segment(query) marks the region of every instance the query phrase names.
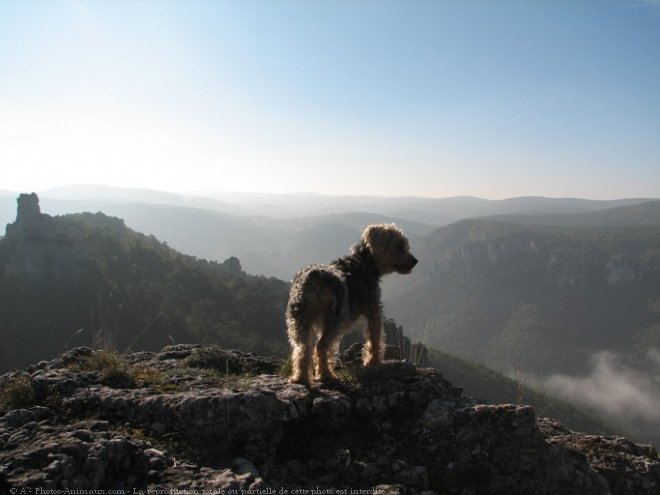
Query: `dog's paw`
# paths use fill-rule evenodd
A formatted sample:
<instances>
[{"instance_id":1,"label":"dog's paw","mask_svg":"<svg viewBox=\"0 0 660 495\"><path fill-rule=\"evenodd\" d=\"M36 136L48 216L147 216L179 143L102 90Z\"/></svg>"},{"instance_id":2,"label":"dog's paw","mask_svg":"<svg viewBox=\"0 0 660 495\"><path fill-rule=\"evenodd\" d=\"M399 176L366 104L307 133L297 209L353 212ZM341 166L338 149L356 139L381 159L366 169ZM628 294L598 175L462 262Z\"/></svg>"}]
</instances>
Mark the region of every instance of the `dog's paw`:
<instances>
[{"instance_id":1,"label":"dog's paw","mask_svg":"<svg viewBox=\"0 0 660 495\"><path fill-rule=\"evenodd\" d=\"M364 359L363 363L364 367L369 368L371 368L379 366L382 364L382 359L376 356L371 356Z\"/></svg>"},{"instance_id":2,"label":"dog's paw","mask_svg":"<svg viewBox=\"0 0 660 495\"><path fill-rule=\"evenodd\" d=\"M307 388L311 387L311 382L310 380L303 377L296 376L292 376L288 380L290 384L298 384L303 385L309 387Z\"/></svg>"},{"instance_id":3,"label":"dog's paw","mask_svg":"<svg viewBox=\"0 0 660 495\"><path fill-rule=\"evenodd\" d=\"M340 381L339 377L333 373L334 374L323 375L325 376L320 376L319 379L320 383L324 384L325 385L330 385L339 383Z\"/></svg>"}]
</instances>

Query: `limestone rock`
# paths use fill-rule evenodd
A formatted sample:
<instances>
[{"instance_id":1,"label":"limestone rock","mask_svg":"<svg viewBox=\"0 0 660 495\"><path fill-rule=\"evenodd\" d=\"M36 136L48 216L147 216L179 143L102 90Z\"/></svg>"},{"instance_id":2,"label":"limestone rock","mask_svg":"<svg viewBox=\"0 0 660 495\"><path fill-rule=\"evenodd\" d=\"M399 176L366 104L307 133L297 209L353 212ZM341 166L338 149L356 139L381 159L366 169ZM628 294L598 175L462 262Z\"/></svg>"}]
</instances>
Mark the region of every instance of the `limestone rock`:
<instances>
[{"instance_id":1,"label":"limestone rock","mask_svg":"<svg viewBox=\"0 0 660 495\"><path fill-rule=\"evenodd\" d=\"M103 381L104 370L95 366L103 352L81 347L64 353L60 358L0 376L0 492L22 487L62 489L210 490L270 494L298 489L337 490L377 490L381 493L412 494L628 494L656 494L660 485L660 461L653 447L637 445L627 440L572 432L550 419L537 419L532 408L520 405L486 405L466 396L434 370L415 367L411 362L389 361L375 370L364 370L356 362L342 371L342 381L333 387L296 385L277 373L283 363L247 353L189 345L175 345L156 353L140 352L113 357L125 361L118 369L129 378L113 382Z\"/></svg>"}]
</instances>

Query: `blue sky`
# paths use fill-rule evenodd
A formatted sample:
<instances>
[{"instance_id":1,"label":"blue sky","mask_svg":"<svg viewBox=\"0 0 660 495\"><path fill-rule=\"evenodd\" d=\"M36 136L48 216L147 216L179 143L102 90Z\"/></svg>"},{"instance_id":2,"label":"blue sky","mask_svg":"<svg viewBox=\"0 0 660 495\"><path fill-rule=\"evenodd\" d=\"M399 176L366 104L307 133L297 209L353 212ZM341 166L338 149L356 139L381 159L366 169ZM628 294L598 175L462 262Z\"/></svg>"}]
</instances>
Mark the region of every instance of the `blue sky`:
<instances>
[{"instance_id":1,"label":"blue sky","mask_svg":"<svg viewBox=\"0 0 660 495\"><path fill-rule=\"evenodd\" d=\"M312 191L331 194L511 197L520 195L573 196L589 198L660 197L660 1L622 0L302 1L174 1L0 0L0 190L40 190L77 182L178 191L221 190L280 192Z\"/></svg>"}]
</instances>

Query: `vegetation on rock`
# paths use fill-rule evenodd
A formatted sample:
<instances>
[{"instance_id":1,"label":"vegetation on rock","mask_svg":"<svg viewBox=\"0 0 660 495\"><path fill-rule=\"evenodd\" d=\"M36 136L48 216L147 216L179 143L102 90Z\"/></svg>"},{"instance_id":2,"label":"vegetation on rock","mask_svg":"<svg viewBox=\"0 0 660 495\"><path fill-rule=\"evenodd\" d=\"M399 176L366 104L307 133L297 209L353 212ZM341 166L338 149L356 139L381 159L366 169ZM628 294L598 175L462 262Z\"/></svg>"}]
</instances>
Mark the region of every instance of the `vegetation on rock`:
<instances>
[{"instance_id":1,"label":"vegetation on rock","mask_svg":"<svg viewBox=\"0 0 660 495\"><path fill-rule=\"evenodd\" d=\"M532 407L515 405L486 405L463 395L435 370L418 368L407 362L389 360L381 368L353 374L353 380L328 388L292 385L283 377L272 373L283 363L248 353L194 345L174 345L155 352L115 354L80 347L66 352L56 360L39 362L24 372L11 372L0 376L2 390L18 382L34 391L29 403L3 404L0 413L0 490L9 492L12 488L166 490L212 490L377 489L385 493L501 494L655 494L660 483L660 461L653 447L634 444L622 438L576 433L553 420L537 419ZM105 371L119 368L135 379L121 386L104 380ZM230 362L232 380L218 380L218 365L226 357ZM208 375L189 365L210 366ZM146 370L158 380L139 380Z\"/></svg>"}]
</instances>

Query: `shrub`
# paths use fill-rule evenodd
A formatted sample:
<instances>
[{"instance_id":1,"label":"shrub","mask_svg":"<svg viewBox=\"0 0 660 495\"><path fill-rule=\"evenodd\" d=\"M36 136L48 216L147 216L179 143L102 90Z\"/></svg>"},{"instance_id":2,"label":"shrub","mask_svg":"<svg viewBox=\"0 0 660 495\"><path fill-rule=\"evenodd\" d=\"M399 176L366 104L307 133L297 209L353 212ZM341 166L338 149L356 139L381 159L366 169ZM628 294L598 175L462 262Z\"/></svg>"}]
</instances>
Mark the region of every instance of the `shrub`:
<instances>
[{"instance_id":1,"label":"shrub","mask_svg":"<svg viewBox=\"0 0 660 495\"><path fill-rule=\"evenodd\" d=\"M135 386L135 379L131 373L130 367L126 360L115 351L98 351L88 359L85 368L90 370L99 372L101 375L101 382L105 385L115 388L131 388Z\"/></svg>"},{"instance_id":2,"label":"shrub","mask_svg":"<svg viewBox=\"0 0 660 495\"><path fill-rule=\"evenodd\" d=\"M152 367L140 367L132 369L132 375L138 387L144 387L152 385L160 385L165 384L168 380L166 374Z\"/></svg>"},{"instance_id":3,"label":"shrub","mask_svg":"<svg viewBox=\"0 0 660 495\"><path fill-rule=\"evenodd\" d=\"M208 369L216 371L220 373L228 374L235 371L231 365L229 357L225 351L216 347L210 346L212 347L200 348L195 349L191 355L184 360L183 365L184 367Z\"/></svg>"},{"instance_id":4,"label":"shrub","mask_svg":"<svg viewBox=\"0 0 660 495\"><path fill-rule=\"evenodd\" d=\"M21 375L5 383L2 387L0 397L0 408L8 410L22 408L34 405L36 397L31 381L27 375Z\"/></svg>"}]
</instances>

